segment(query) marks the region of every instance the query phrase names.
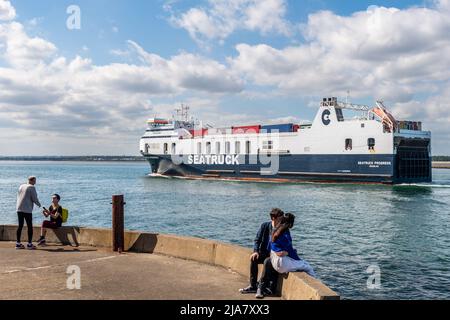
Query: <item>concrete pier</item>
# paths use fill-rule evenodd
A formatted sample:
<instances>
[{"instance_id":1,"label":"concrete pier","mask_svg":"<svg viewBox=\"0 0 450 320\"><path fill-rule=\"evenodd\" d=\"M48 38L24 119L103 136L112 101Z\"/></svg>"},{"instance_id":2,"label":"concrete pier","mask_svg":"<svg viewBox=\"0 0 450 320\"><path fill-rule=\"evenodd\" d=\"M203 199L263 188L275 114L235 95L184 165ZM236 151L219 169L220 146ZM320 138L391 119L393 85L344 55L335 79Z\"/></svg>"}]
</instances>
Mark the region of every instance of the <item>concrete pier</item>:
<instances>
[{"instance_id":1,"label":"concrete pier","mask_svg":"<svg viewBox=\"0 0 450 320\"><path fill-rule=\"evenodd\" d=\"M250 249L202 239L137 232L125 232L125 254L112 253L112 231L108 229L95 229L72 227L65 227L55 232L49 231L47 239L51 246L43 247L36 251L15 251L14 245L16 226L0 226L0 271L0 280L3 289L0 293L0 299L50 299L148 299L229 300L254 299L253 295L245 296L238 293L238 289L248 284L249 262ZM339 299L339 295L319 281L303 273L293 273L280 277L280 298L291 300L316 300ZM67 275L65 270L72 265L79 266L81 271L82 290L68 290L66 286ZM39 227L34 232L35 237L39 237ZM26 236L26 227L22 235Z\"/></svg>"}]
</instances>

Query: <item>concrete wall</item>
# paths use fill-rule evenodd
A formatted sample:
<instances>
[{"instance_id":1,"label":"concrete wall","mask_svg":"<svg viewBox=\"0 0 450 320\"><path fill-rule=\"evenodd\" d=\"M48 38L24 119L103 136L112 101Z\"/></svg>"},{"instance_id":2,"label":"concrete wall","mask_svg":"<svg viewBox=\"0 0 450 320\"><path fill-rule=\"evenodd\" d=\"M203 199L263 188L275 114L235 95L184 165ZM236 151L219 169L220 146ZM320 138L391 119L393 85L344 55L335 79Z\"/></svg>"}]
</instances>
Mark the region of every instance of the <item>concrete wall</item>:
<instances>
[{"instance_id":1,"label":"concrete wall","mask_svg":"<svg viewBox=\"0 0 450 320\"><path fill-rule=\"evenodd\" d=\"M223 267L236 272L247 277L249 276L249 257L252 250L241 247L208 240L195 238L137 232L125 232L125 251L161 254ZM318 280L311 277L304 273L291 273L281 277L281 293L283 298L289 300L320 300L339 299L339 295L326 286ZM112 231L108 229L95 229L72 227L65 227L55 232L49 231L46 238L49 243L62 243L66 245L79 246L112 247ZM17 226L0 226L0 241L15 241ZM40 228L34 227L34 242L39 238ZM23 241L26 237L26 226L22 232Z\"/></svg>"}]
</instances>

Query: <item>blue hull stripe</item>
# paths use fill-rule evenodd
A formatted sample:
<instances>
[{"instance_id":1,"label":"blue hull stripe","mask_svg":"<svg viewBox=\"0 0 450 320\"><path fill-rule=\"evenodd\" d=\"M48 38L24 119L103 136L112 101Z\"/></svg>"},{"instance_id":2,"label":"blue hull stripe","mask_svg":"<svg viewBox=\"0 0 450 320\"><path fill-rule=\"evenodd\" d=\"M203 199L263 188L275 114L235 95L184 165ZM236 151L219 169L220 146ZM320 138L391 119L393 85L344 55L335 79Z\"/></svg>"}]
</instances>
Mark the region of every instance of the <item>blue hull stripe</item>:
<instances>
[{"instance_id":1,"label":"blue hull stripe","mask_svg":"<svg viewBox=\"0 0 450 320\"><path fill-rule=\"evenodd\" d=\"M182 156L177 164L173 162L170 155L146 155L154 173L179 176L196 176L200 177L215 174L221 177L236 178L256 177L264 179L320 180L393 183L395 172L395 155L382 155L374 154L372 155L284 155L277 157L279 161L278 170L271 174L267 173L270 163L262 164L257 156L239 156L239 164L215 164L208 165L192 161L193 156Z\"/></svg>"}]
</instances>

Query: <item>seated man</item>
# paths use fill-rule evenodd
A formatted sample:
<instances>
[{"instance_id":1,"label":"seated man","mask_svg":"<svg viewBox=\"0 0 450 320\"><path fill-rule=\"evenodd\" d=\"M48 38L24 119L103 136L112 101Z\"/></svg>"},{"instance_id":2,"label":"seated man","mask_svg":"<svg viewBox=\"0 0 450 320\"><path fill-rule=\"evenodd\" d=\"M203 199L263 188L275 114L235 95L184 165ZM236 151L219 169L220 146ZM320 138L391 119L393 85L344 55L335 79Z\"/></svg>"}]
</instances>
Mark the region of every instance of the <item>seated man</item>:
<instances>
[{"instance_id":1,"label":"seated man","mask_svg":"<svg viewBox=\"0 0 450 320\"><path fill-rule=\"evenodd\" d=\"M46 240L45 237L48 229L57 229L61 227L63 222L62 215L62 207L58 204L61 198L57 193L52 196L52 204L47 210L44 206L43 214L46 218L50 217L50 219L43 222L41 229L41 236L38 242L38 245L42 246L46 244Z\"/></svg>"},{"instance_id":2,"label":"seated man","mask_svg":"<svg viewBox=\"0 0 450 320\"><path fill-rule=\"evenodd\" d=\"M276 284L278 273L273 269L270 258L270 238L274 228L274 224L278 217L283 216L284 212L279 209L272 209L270 215L271 221L262 224L255 239L254 252L249 259L251 260L250 267L250 285L247 287L239 290L243 294L251 294L257 293L257 298L261 298L268 293L268 295L273 294L276 288ZM265 293L258 289L258 265L263 263L263 268L261 280L265 282L269 280L272 282L272 286L265 283Z\"/></svg>"}]
</instances>

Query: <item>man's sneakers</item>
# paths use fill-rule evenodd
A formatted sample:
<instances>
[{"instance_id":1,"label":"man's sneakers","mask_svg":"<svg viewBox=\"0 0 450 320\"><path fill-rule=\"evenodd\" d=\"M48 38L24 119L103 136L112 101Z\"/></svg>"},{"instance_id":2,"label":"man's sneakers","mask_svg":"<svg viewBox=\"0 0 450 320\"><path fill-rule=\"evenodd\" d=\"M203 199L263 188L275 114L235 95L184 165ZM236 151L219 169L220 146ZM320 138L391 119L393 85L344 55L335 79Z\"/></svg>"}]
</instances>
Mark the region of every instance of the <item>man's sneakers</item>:
<instances>
[{"instance_id":1,"label":"man's sneakers","mask_svg":"<svg viewBox=\"0 0 450 320\"><path fill-rule=\"evenodd\" d=\"M252 286L248 286L248 287L241 289L238 291L242 294L255 294L257 292L257 288Z\"/></svg>"},{"instance_id":2,"label":"man's sneakers","mask_svg":"<svg viewBox=\"0 0 450 320\"><path fill-rule=\"evenodd\" d=\"M15 245L16 250L21 250L25 249L30 250L36 250L37 248L32 243L28 243L26 247L21 243L16 243L16 247Z\"/></svg>"},{"instance_id":3,"label":"man's sneakers","mask_svg":"<svg viewBox=\"0 0 450 320\"><path fill-rule=\"evenodd\" d=\"M264 291L264 295L267 297L271 297L276 296L275 292L270 288L265 288Z\"/></svg>"},{"instance_id":4,"label":"man's sneakers","mask_svg":"<svg viewBox=\"0 0 450 320\"><path fill-rule=\"evenodd\" d=\"M271 297L272 296L276 296L275 292L270 288L269 287L265 288L263 288L260 286L256 287L250 286L247 287L239 290L239 292L242 294L256 294L255 298L256 297L258 299L262 299L267 296Z\"/></svg>"},{"instance_id":5,"label":"man's sneakers","mask_svg":"<svg viewBox=\"0 0 450 320\"><path fill-rule=\"evenodd\" d=\"M17 251L18 250L22 250L26 248L25 247L22 243L17 242L15 247Z\"/></svg>"},{"instance_id":6,"label":"man's sneakers","mask_svg":"<svg viewBox=\"0 0 450 320\"><path fill-rule=\"evenodd\" d=\"M265 296L263 292L263 289L261 287L257 287L259 288L257 289L255 298L258 299L263 299Z\"/></svg>"},{"instance_id":7,"label":"man's sneakers","mask_svg":"<svg viewBox=\"0 0 450 320\"><path fill-rule=\"evenodd\" d=\"M266 297L272 297L276 296L274 292L269 288L264 288L258 287L255 298L258 299L264 299Z\"/></svg>"}]
</instances>

